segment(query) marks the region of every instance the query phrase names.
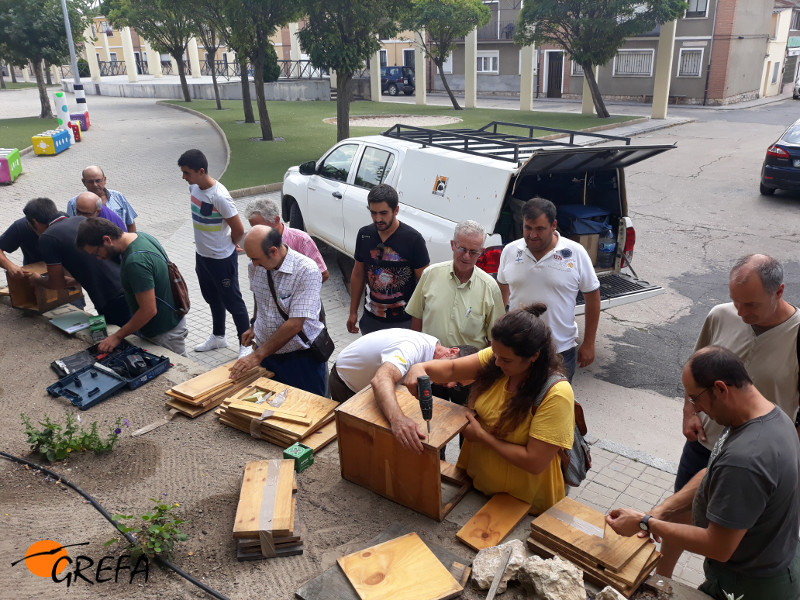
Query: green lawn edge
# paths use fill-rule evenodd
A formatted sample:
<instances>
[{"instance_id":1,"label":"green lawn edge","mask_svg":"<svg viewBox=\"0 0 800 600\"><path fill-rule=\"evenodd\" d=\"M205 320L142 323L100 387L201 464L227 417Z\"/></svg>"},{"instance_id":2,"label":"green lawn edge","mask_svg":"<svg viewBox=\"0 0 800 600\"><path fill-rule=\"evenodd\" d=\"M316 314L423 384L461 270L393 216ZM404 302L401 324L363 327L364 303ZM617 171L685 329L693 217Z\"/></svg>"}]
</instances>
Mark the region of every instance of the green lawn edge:
<instances>
[{"instance_id":1,"label":"green lawn edge","mask_svg":"<svg viewBox=\"0 0 800 600\"><path fill-rule=\"evenodd\" d=\"M225 134L230 150L229 165L220 180L228 189L233 190L281 182L288 167L319 158L326 150L336 143L336 126L322 120L336 117L336 103L332 101L275 101L266 103L274 136L284 141L261 142L260 124L245 124L242 101L223 101L223 110L217 110L215 101L196 100L189 102L170 100L162 102L195 110L213 120ZM569 113L478 108L455 111L452 107L356 101L351 104L351 116L378 115L417 115L450 116L462 119L459 123L434 128L478 128L492 121L502 121L557 128L581 130L629 121L640 117L617 115L601 120L594 116ZM350 136L374 135L384 131L383 127L350 126ZM254 113L258 114L254 103Z\"/></svg>"},{"instance_id":2,"label":"green lawn edge","mask_svg":"<svg viewBox=\"0 0 800 600\"><path fill-rule=\"evenodd\" d=\"M16 148L21 151L26 148L32 145L32 136L44 131L57 128L58 124L57 119L44 119L37 117L25 117L21 118L16 118L0 119L0 147L5 148Z\"/></svg>"}]
</instances>

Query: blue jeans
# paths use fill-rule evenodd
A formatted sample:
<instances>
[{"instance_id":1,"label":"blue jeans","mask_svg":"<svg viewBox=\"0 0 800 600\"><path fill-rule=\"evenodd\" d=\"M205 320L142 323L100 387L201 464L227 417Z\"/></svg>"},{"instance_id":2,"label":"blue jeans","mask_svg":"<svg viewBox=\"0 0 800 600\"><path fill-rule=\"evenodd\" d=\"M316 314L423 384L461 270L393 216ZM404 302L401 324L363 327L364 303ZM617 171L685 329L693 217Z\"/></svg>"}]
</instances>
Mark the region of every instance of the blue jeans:
<instances>
[{"instance_id":1,"label":"blue jeans","mask_svg":"<svg viewBox=\"0 0 800 600\"><path fill-rule=\"evenodd\" d=\"M326 396L326 378L327 364L315 361L307 350L303 350L282 354L274 354L266 358L261 362L261 366L275 373L273 379L299 389L321 396Z\"/></svg>"},{"instance_id":2,"label":"blue jeans","mask_svg":"<svg viewBox=\"0 0 800 600\"><path fill-rule=\"evenodd\" d=\"M563 361L564 373L571 385L576 368L577 362L577 345L568 350L566 350L560 353Z\"/></svg>"},{"instance_id":3,"label":"blue jeans","mask_svg":"<svg viewBox=\"0 0 800 600\"><path fill-rule=\"evenodd\" d=\"M196 272L202 296L210 308L212 319L212 331L215 336L225 336L226 311L232 315L239 339L250 327L248 312L240 291L238 275L238 255L235 249L231 255L223 259L207 258L196 253Z\"/></svg>"},{"instance_id":4,"label":"blue jeans","mask_svg":"<svg viewBox=\"0 0 800 600\"><path fill-rule=\"evenodd\" d=\"M684 446L677 471L674 491L677 492L685 486L698 472L707 467L712 452L706 448L701 443L696 441L692 442L687 440Z\"/></svg>"}]
</instances>

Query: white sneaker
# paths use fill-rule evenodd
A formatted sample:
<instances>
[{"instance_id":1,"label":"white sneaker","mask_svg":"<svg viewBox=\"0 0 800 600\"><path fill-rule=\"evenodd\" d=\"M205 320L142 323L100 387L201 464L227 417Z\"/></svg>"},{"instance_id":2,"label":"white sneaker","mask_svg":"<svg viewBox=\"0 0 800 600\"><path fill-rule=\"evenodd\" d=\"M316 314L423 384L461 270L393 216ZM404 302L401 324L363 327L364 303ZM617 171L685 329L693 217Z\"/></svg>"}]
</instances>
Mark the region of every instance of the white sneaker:
<instances>
[{"instance_id":1,"label":"white sneaker","mask_svg":"<svg viewBox=\"0 0 800 600\"><path fill-rule=\"evenodd\" d=\"M213 350L217 349L226 348L228 344L225 336L216 336L212 334L208 338L205 342L194 347L194 351L199 352L204 352Z\"/></svg>"},{"instance_id":2,"label":"white sneaker","mask_svg":"<svg viewBox=\"0 0 800 600\"><path fill-rule=\"evenodd\" d=\"M240 345L239 350L238 359L241 359L249 355L253 352L253 350L251 346L244 346Z\"/></svg>"}]
</instances>

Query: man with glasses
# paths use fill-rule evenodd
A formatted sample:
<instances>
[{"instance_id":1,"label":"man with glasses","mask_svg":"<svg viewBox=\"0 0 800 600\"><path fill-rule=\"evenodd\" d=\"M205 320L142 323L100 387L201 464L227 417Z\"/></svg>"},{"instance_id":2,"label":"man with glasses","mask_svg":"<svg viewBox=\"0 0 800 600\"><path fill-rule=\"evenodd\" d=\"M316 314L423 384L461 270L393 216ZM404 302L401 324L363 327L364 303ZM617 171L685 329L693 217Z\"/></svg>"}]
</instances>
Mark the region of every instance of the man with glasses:
<instances>
[{"instance_id":1,"label":"man with glasses","mask_svg":"<svg viewBox=\"0 0 800 600\"><path fill-rule=\"evenodd\" d=\"M122 219L105 205L104 205L101 198L92 192L83 192L77 196L75 207L77 216L82 216L87 218L96 217L102 218L108 220L124 232L128 231Z\"/></svg>"},{"instance_id":2,"label":"man with glasses","mask_svg":"<svg viewBox=\"0 0 800 600\"><path fill-rule=\"evenodd\" d=\"M360 325L362 335L379 330L391 328L411 328L411 318L404 310L414 291L423 271L429 265L429 256L424 239L418 231L398 220L399 198L395 189L386 184L378 184L371 189L367 199L372 223L358 230L354 256L355 261L350 280L350 312L346 327L350 333L358 333ZM366 285L367 292L363 315L359 321L358 314Z\"/></svg>"},{"instance_id":3,"label":"man with glasses","mask_svg":"<svg viewBox=\"0 0 800 600\"><path fill-rule=\"evenodd\" d=\"M797 488L800 481L800 452L793 421L758 390L741 359L725 347L710 345L695 352L684 367L682 377L688 404L712 418L724 428L706 466L681 489L646 514L629 509L613 509L605 519L617 534L649 536L661 541L664 558L656 571L662 575L667 548L688 551L704 556L704 580L699 589L717 600L729 598L795 600L800 597L800 557L797 534L800 523L800 505L797 500Z\"/></svg>"},{"instance_id":4,"label":"man with glasses","mask_svg":"<svg viewBox=\"0 0 800 600\"><path fill-rule=\"evenodd\" d=\"M456 224L451 245L454 260L434 264L425 269L405 311L412 317L412 329L431 335L447 347L470 345L480 349L486 348L490 342L490 333L493 323L505 313L499 286L492 277L475 266L483 251L485 229L477 221L468 220ZM434 395L462 404L466 402L470 388L434 386Z\"/></svg>"},{"instance_id":5,"label":"man with glasses","mask_svg":"<svg viewBox=\"0 0 800 600\"><path fill-rule=\"evenodd\" d=\"M121 192L106 188L106 177L100 166L88 166L82 172L82 182L88 191L93 193L100 197L104 205L119 216L128 232L136 232L135 218L139 216ZM67 215L72 216L78 215L76 205L77 196L69 200L67 206Z\"/></svg>"},{"instance_id":6,"label":"man with glasses","mask_svg":"<svg viewBox=\"0 0 800 600\"><path fill-rule=\"evenodd\" d=\"M713 345L722 346L733 352L743 361L758 392L784 410L794 423L797 415L800 395L798 391L798 332L800 328L800 312L784 299L783 269L778 261L766 255L757 254L741 257L730 271L729 286L730 302L714 306L707 316L695 346L695 351ZM710 391L701 389L691 395L686 394L683 412L683 432L687 440L682 451L674 488L677 493L706 465L725 425L701 408L706 405ZM667 544L662 550L663 557L658 572L669 577L681 553Z\"/></svg>"}]
</instances>

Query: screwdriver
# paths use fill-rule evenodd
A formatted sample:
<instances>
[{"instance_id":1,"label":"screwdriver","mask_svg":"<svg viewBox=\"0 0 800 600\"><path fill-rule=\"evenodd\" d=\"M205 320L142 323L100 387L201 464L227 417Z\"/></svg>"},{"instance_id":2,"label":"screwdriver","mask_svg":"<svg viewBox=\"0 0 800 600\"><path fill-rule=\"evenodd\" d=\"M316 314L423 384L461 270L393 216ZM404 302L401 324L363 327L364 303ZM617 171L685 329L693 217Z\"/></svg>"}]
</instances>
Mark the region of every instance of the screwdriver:
<instances>
[{"instance_id":1,"label":"screwdriver","mask_svg":"<svg viewBox=\"0 0 800 600\"><path fill-rule=\"evenodd\" d=\"M423 419L426 421L428 434L430 435L431 429L430 422L432 418L432 408L433 410L432 394L430 378L427 376L419 376L417 380L417 386L419 401Z\"/></svg>"}]
</instances>

